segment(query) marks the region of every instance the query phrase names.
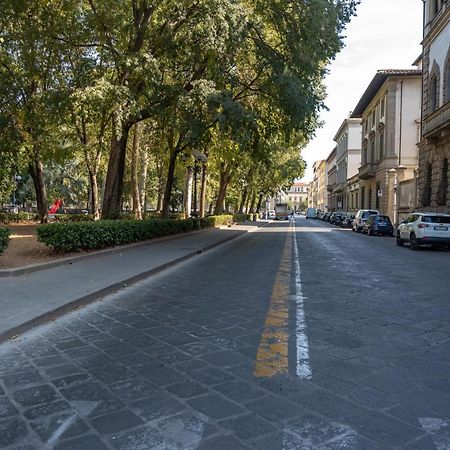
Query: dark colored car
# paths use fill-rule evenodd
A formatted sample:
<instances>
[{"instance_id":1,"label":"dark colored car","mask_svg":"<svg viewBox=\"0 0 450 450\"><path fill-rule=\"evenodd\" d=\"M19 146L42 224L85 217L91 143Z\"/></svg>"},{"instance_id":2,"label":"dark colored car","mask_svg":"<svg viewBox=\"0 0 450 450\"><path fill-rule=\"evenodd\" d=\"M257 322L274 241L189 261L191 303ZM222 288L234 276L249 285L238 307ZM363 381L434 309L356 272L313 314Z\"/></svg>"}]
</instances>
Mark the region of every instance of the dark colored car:
<instances>
[{"instance_id":1,"label":"dark colored car","mask_svg":"<svg viewBox=\"0 0 450 450\"><path fill-rule=\"evenodd\" d=\"M339 225L340 226L343 228L352 228L352 224L354 219L355 219L355 215L353 214L348 213L346 214L345 214L342 220Z\"/></svg>"},{"instance_id":2,"label":"dark colored car","mask_svg":"<svg viewBox=\"0 0 450 450\"><path fill-rule=\"evenodd\" d=\"M331 212L326 212L322 218L323 221L328 222L329 222L330 218L332 214Z\"/></svg>"},{"instance_id":3,"label":"dark colored car","mask_svg":"<svg viewBox=\"0 0 450 450\"><path fill-rule=\"evenodd\" d=\"M380 215L371 215L367 220L364 225L362 230L363 234L367 233L369 235L373 235L377 234L393 236L394 230L393 224L388 216Z\"/></svg>"},{"instance_id":4,"label":"dark colored car","mask_svg":"<svg viewBox=\"0 0 450 450\"><path fill-rule=\"evenodd\" d=\"M340 222L343 218L343 213L337 212L333 212L330 217L329 221L330 223L335 225L339 225Z\"/></svg>"}]
</instances>

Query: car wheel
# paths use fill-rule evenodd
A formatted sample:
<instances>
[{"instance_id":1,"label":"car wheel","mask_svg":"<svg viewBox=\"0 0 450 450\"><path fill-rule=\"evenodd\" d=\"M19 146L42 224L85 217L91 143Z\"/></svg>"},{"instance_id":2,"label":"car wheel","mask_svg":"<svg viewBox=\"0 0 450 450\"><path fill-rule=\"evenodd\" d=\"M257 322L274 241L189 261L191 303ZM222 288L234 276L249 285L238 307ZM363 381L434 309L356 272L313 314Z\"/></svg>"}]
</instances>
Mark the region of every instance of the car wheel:
<instances>
[{"instance_id":1,"label":"car wheel","mask_svg":"<svg viewBox=\"0 0 450 450\"><path fill-rule=\"evenodd\" d=\"M404 246L404 241L401 239L400 234L401 233L397 232L396 239L397 246Z\"/></svg>"},{"instance_id":2,"label":"car wheel","mask_svg":"<svg viewBox=\"0 0 450 450\"><path fill-rule=\"evenodd\" d=\"M411 233L410 238L410 248L413 250L417 250L419 249L419 245L418 245L416 237L414 233Z\"/></svg>"}]
</instances>

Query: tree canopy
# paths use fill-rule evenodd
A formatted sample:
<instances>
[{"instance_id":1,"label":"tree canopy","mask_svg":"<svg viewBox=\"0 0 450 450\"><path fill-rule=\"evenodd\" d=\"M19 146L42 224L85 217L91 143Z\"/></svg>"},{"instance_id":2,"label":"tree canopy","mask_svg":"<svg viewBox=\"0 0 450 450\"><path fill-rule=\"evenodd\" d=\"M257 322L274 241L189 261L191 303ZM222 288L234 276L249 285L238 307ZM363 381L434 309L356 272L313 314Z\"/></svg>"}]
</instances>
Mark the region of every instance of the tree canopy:
<instances>
[{"instance_id":1,"label":"tree canopy","mask_svg":"<svg viewBox=\"0 0 450 450\"><path fill-rule=\"evenodd\" d=\"M93 212L101 210L103 218L118 218L133 189L126 188L130 184L141 190L141 197L168 216L175 191L181 190L187 167L193 164L192 154L199 151L208 154L208 162L202 165L202 196L219 212L232 203L227 201L228 188L237 190L239 199L274 193L302 175L304 168L300 153L317 128L319 112L324 107L325 95L323 80L328 64L343 45L343 31L354 13L359 0L4 0L0 23L0 161L7 161L11 152L17 155L15 164L2 163L0 173L0 194L6 195L16 187L11 181L15 173L30 173L41 217L45 220L48 196L56 195L54 187L49 192L47 171L82 172L71 178L77 196L64 195L72 203L84 197ZM135 128L141 122L145 124L144 132L137 134Z\"/></svg>"}]
</instances>

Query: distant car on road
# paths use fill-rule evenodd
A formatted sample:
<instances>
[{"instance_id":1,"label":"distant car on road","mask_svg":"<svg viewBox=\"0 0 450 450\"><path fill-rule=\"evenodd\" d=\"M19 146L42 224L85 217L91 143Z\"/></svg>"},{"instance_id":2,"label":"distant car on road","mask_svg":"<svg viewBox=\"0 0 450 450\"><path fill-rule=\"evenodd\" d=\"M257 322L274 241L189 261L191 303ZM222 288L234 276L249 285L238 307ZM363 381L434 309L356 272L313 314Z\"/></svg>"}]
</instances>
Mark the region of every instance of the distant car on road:
<instances>
[{"instance_id":1,"label":"distant car on road","mask_svg":"<svg viewBox=\"0 0 450 450\"><path fill-rule=\"evenodd\" d=\"M276 210L269 210L268 213L268 218L271 219L275 219L276 216L275 211Z\"/></svg>"},{"instance_id":2,"label":"distant car on road","mask_svg":"<svg viewBox=\"0 0 450 450\"><path fill-rule=\"evenodd\" d=\"M396 236L398 246L403 246L405 242L409 242L411 249L416 250L422 245L435 246L450 246L450 214L428 213L413 213L399 225Z\"/></svg>"},{"instance_id":3,"label":"distant car on road","mask_svg":"<svg viewBox=\"0 0 450 450\"><path fill-rule=\"evenodd\" d=\"M378 215L380 214L378 210L364 209L360 209L357 213L353 222L352 226L352 230L356 232L361 232L366 221L370 216L371 215Z\"/></svg>"},{"instance_id":4,"label":"distant car on road","mask_svg":"<svg viewBox=\"0 0 450 450\"><path fill-rule=\"evenodd\" d=\"M371 215L366 221L362 229L362 234L375 235L386 235L393 236L394 230L393 224L388 216L382 215Z\"/></svg>"}]
</instances>

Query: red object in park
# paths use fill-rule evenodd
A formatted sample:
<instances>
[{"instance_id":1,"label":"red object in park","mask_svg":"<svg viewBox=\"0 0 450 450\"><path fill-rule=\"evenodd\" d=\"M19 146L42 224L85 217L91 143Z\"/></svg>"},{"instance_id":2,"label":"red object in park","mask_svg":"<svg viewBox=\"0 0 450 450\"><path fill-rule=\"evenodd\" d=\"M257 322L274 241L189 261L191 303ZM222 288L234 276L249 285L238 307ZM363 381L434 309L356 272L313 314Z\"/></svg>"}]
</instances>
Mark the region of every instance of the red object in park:
<instances>
[{"instance_id":1,"label":"red object in park","mask_svg":"<svg viewBox=\"0 0 450 450\"><path fill-rule=\"evenodd\" d=\"M50 213L48 214L55 214L62 204L64 202L60 199L56 199L52 206L50 208L48 212Z\"/></svg>"}]
</instances>

